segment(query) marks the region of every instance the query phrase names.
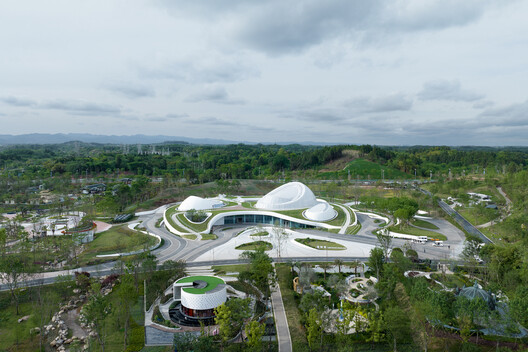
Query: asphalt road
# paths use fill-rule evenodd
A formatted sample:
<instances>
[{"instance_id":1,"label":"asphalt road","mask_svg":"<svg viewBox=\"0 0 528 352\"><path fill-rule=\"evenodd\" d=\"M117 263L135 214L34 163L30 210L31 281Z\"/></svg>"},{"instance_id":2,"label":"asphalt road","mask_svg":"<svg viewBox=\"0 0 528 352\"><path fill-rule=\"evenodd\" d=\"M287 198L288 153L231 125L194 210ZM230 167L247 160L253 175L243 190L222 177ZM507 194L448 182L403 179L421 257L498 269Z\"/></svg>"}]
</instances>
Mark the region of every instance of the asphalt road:
<instances>
[{"instance_id":1,"label":"asphalt road","mask_svg":"<svg viewBox=\"0 0 528 352\"><path fill-rule=\"evenodd\" d=\"M160 236L164 241L162 246L152 252L157 256L160 264L167 260L184 260L188 266L203 266L240 263L237 253L233 253L233 258L228 260L194 261L202 254L230 240L246 226L230 226L230 229L215 229L214 233L219 237L215 241L199 241L187 240L171 233L163 227L158 228L154 225L162 215L166 207L162 207L154 211L142 214L138 217L148 231ZM420 258L429 259L447 259L455 250L456 246L461 246L464 239L463 233L447 221L443 220L428 220L440 227L441 231L448 237L445 247L433 247L429 245L413 244L409 241L393 238L392 247L403 247L406 243L416 250ZM361 229L356 235L336 234L324 231L312 230L303 230L299 231L308 234L314 234L331 239L336 239L364 244L377 245L377 238L372 232L380 228L371 218L363 214L356 214L362 225ZM38 274L34 279L30 280L29 285L36 285L41 283L48 284L53 282L58 275L70 275L76 272L86 271L96 276L111 274L115 269L116 262L112 261L100 265L83 267L75 269ZM341 259L347 261L357 260L364 261L368 258L361 257L343 257L331 255L327 257L300 257L281 259L291 261L317 261ZM6 290L5 285L0 285L0 290Z\"/></svg>"}]
</instances>

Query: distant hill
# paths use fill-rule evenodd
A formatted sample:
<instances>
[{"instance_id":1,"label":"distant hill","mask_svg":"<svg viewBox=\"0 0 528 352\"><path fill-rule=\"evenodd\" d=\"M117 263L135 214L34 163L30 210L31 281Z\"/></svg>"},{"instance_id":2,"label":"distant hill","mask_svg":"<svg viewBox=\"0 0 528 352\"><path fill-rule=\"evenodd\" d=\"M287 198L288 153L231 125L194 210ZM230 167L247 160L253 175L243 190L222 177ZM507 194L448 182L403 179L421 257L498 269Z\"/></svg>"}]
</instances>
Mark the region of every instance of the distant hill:
<instances>
[{"instance_id":1,"label":"distant hill","mask_svg":"<svg viewBox=\"0 0 528 352\"><path fill-rule=\"evenodd\" d=\"M247 144L258 144L253 142L205 138L196 138L177 136L135 134L137 135L99 135L79 133L70 133L66 134L62 133L54 134L32 133L33 134L10 135L5 134L0 136L0 145L31 144L57 144L75 141L87 143L112 144L146 144L175 143L182 142L196 144L221 145L242 143ZM320 143L307 141L305 142L295 142L270 142L261 144L278 144L285 145L290 144L313 145L333 145L329 143Z\"/></svg>"},{"instance_id":2,"label":"distant hill","mask_svg":"<svg viewBox=\"0 0 528 352\"><path fill-rule=\"evenodd\" d=\"M359 178L363 180L370 178L371 179L382 179L382 169L384 172L384 179L404 179L409 178L412 176L399 170L360 158L356 158L348 163L345 167L340 170L332 171L324 170L317 176L320 178L331 178L335 177L337 172L338 177L341 178L347 177L350 170L351 179L355 179L359 174Z\"/></svg>"}]
</instances>

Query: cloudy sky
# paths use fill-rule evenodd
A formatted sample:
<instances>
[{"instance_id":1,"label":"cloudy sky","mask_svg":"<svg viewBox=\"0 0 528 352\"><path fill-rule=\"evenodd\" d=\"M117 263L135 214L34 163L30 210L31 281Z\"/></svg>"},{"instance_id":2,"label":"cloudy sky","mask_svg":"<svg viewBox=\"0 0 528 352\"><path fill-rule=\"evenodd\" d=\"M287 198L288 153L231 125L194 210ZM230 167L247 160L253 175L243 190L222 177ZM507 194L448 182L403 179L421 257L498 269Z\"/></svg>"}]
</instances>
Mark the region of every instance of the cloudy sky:
<instances>
[{"instance_id":1,"label":"cloudy sky","mask_svg":"<svg viewBox=\"0 0 528 352\"><path fill-rule=\"evenodd\" d=\"M214 0L131 0L49 1L1 0L0 9L0 134L76 132L127 135L135 134L184 136L262 142L309 141L333 143L367 143L387 145L436 144L459 145L528 145L528 1L492 0L324 0Z\"/></svg>"}]
</instances>

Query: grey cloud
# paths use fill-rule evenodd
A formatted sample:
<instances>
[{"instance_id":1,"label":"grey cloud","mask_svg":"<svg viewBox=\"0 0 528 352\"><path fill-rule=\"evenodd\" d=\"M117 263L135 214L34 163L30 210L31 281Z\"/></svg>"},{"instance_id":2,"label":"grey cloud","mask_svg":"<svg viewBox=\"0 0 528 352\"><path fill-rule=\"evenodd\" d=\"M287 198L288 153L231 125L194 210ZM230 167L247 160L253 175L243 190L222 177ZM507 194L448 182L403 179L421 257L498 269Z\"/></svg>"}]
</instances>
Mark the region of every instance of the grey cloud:
<instances>
[{"instance_id":1,"label":"grey cloud","mask_svg":"<svg viewBox=\"0 0 528 352\"><path fill-rule=\"evenodd\" d=\"M145 97L155 97L155 91L151 88L145 86L141 86L132 84L112 84L107 87L108 90L115 92L128 98L135 99Z\"/></svg>"},{"instance_id":2,"label":"grey cloud","mask_svg":"<svg viewBox=\"0 0 528 352\"><path fill-rule=\"evenodd\" d=\"M21 98L10 96L6 97L1 97L0 100L1 101L6 104L9 105L17 107L32 107L37 105L37 102L33 100L24 98Z\"/></svg>"},{"instance_id":3,"label":"grey cloud","mask_svg":"<svg viewBox=\"0 0 528 352\"><path fill-rule=\"evenodd\" d=\"M156 122L163 122L173 120L180 120L189 117L189 115L187 114L167 114L163 116L160 116L150 117L145 120Z\"/></svg>"},{"instance_id":4,"label":"grey cloud","mask_svg":"<svg viewBox=\"0 0 528 352\"><path fill-rule=\"evenodd\" d=\"M462 88L459 81L436 80L425 83L422 90L418 94L418 98L422 100L443 100L461 102L472 102L483 99L484 95L468 90Z\"/></svg>"},{"instance_id":5,"label":"grey cloud","mask_svg":"<svg viewBox=\"0 0 528 352\"><path fill-rule=\"evenodd\" d=\"M527 101L502 107L488 109L479 114L480 122L485 121L489 124L497 126L497 125L504 126L528 126L528 99Z\"/></svg>"},{"instance_id":6,"label":"grey cloud","mask_svg":"<svg viewBox=\"0 0 528 352\"><path fill-rule=\"evenodd\" d=\"M121 109L117 107L112 105L100 104L90 102L70 100L58 100L46 102L40 105L41 106L46 109L61 110L76 114L86 115L103 114L103 115L112 114L116 115L121 113Z\"/></svg>"},{"instance_id":7,"label":"grey cloud","mask_svg":"<svg viewBox=\"0 0 528 352\"><path fill-rule=\"evenodd\" d=\"M382 113L396 111L407 111L411 109L413 104L412 100L401 93L393 94L387 96L370 98L355 98L345 102L345 106L357 112L372 113Z\"/></svg>"},{"instance_id":8,"label":"grey cloud","mask_svg":"<svg viewBox=\"0 0 528 352\"><path fill-rule=\"evenodd\" d=\"M149 79L166 79L194 83L226 83L235 82L258 76L260 72L255 68L247 65L232 58L215 58L209 61L205 59L192 59L175 61L159 64L154 67L140 67L138 70L141 77Z\"/></svg>"},{"instance_id":9,"label":"grey cloud","mask_svg":"<svg viewBox=\"0 0 528 352\"><path fill-rule=\"evenodd\" d=\"M491 7L500 5L488 0L468 0L463 2L452 0L429 0L425 5L423 0L406 1L360 0L308 0L292 1L273 0L269 1L165 1L161 4L178 17L186 12L209 21L222 21L228 18L234 32L233 36L249 47L272 55L303 51L330 39L338 38L363 44L367 44L374 40L387 40L401 33L436 30L466 25L477 20Z\"/></svg>"},{"instance_id":10,"label":"grey cloud","mask_svg":"<svg viewBox=\"0 0 528 352\"><path fill-rule=\"evenodd\" d=\"M480 109L489 108L495 105L496 104L492 101L488 100L483 100L485 101L478 101L475 103L474 103L472 107L476 109Z\"/></svg>"},{"instance_id":11,"label":"grey cloud","mask_svg":"<svg viewBox=\"0 0 528 352\"><path fill-rule=\"evenodd\" d=\"M0 98L0 101L13 106L20 107L29 107L37 110L41 109L54 110L60 110L79 115L112 115L118 117L121 115L121 110L118 106L75 100L58 100L38 102L38 101L23 98L11 97ZM122 116L120 117L127 118L126 116Z\"/></svg>"},{"instance_id":12,"label":"grey cloud","mask_svg":"<svg viewBox=\"0 0 528 352\"><path fill-rule=\"evenodd\" d=\"M229 95L225 88L221 87L210 87L203 90L193 94L188 97L185 101L192 102L197 102L208 101L216 103L225 104L242 104L246 103L242 100L236 99L232 99Z\"/></svg>"}]
</instances>

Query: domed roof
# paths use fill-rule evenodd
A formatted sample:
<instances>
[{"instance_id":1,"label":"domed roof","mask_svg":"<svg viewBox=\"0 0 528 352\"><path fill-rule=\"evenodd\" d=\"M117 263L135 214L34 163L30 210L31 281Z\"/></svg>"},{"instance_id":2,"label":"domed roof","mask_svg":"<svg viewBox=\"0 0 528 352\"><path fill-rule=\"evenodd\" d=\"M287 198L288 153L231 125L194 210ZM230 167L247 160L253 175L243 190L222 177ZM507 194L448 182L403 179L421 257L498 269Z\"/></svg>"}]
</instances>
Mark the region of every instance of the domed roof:
<instances>
[{"instance_id":1,"label":"domed roof","mask_svg":"<svg viewBox=\"0 0 528 352\"><path fill-rule=\"evenodd\" d=\"M255 207L260 209L275 210L284 210L308 208L312 207L318 203L312 191L305 185L299 182L291 182L281 186L270 192L263 197L256 203Z\"/></svg>"},{"instance_id":2,"label":"domed roof","mask_svg":"<svg viewBox=\"0 0 528 352\"><path fill-rule=\"evenodd\" d=\"M216 199L205 199L200 197L194 196L190 196L182 202L178 208L179 211L187 211L191 209L198 210L204 210L208 209L217 208L224 206L224 203Z\"/></svg>"},{"instance_id":3,"label":"domed roof","mask_svg":"<svg viewBox=\"0 0 528 352\"><path fill-rule=\"evenodd\" d=\"M322 201L305 211L304 215L307 219L315 221L326 221L334 218L337 214L336 210L329 204L326 202Z\"/></svg>"},{"instance_id":4,"label":"domed roof","mask_svg":"<svg viewBox=\"0 0 528 352\"><path fill-rule=\"evenodd\" d=\"M479 297L480 298L485 302L492 308L493 308L494 304L494 299L489 292L486 291L481 288L477 282L476 281L474 285L469 287L465 287L460 290L459 295L463 296L471 300L475 299Z\"/></svg>"}]
</instances>

